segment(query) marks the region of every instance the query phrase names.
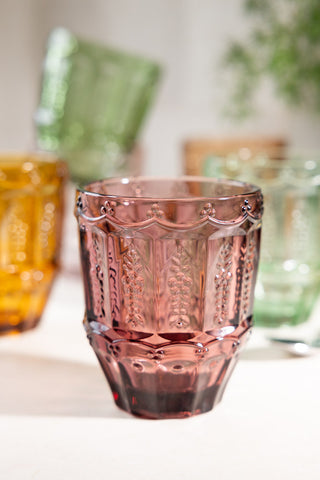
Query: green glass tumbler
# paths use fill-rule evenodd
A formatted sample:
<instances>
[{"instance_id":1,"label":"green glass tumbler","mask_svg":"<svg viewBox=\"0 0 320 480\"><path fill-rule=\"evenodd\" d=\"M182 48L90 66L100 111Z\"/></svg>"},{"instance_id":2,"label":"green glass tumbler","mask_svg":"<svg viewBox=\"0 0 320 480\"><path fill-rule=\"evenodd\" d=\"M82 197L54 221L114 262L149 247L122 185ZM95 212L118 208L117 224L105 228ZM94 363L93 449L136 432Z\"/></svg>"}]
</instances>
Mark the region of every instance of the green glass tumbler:
<instances>
[{"instance_id":1,"label":"green glass tumbler","mask_svg":"<svg viewBox=\"0 0 320 480\"><path fill-rule=\"evenodd\" d=\"M265 209L264 214L260 262L256 287L254 316L256 325L275 328L284 325L296 326L308 320L320 292L320 251L319 247L320 231L320 160L313 155L294 157L289 157L285 160L271 160L265 157L258 157L248 163L233 156L227 158L207 157L205 165L205 174L209 176L231 177L248 181L259 185L263 192Z\"/></svg>"},{"instance_id":2,"label":"green glass tumbler","mask_svg":"<svg viewBox=\"0 0 320 480\"><path fill-rule=\"evenodd\" d=\"M64 28L56 28L49 37L43 70L40 99L35 118L38 148L46 151L55 152L68 161L71 179L77 182L85 182L109 176L140 173L132 170L130 154L135 146L140 129L156 92L161 71L160 66L153 61L118 50L82 40Z\"/></svg>"}]
</instances>

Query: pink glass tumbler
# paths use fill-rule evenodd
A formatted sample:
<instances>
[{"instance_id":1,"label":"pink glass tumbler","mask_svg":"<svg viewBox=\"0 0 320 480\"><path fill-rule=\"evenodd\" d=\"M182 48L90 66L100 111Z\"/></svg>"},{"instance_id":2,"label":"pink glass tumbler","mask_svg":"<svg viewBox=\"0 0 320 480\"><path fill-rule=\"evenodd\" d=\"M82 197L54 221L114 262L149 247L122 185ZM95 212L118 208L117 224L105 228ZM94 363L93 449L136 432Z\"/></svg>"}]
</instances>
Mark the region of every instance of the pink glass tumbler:
<instances>
[{"instance_id":1,"label":"pink glass tumbler","mask_svg":"<svg viewBox=\"0 0 320 480\"><path fill-rule=\"evenodd\" d=\"M79 225L86 308L84 323L89 339L111 388L115 402L120 408L139 416L149 418L174 418L185 417L209 411L221 400L225 387L252 326L253 295L259 255L261 220L263 205L260 188L236 181L185 177L177 179L144 178L103 179L77 191L76 215Z\"/></svg>"}]
</instances>

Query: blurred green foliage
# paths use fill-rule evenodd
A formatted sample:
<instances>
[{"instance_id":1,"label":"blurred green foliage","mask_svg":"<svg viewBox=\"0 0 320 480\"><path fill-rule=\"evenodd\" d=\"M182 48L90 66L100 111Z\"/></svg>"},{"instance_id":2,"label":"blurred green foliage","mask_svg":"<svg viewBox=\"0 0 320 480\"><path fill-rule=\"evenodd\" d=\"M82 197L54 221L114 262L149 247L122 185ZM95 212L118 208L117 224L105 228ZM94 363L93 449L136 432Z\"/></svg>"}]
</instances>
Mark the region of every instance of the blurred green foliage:
<instances>
[{"instance_id":1,"label":"blurred green foliage","mask_svg":"<svg viewBox=\"0 0 320 480\"><path fill-rule=\"evenodd\" d=\"M254 112L254 95L262 80L268 78L273 82L277 96L290 105L303 108L316 113L320 116L320 0L244 0L244 9L252 21L252 27L248 37L244 42L238 41L232 41L226 51L223 60L223 64L231 75L231 88L230 103L227 107L228 114L239 119L247 117Z\"/></svg>"}]
</instances>

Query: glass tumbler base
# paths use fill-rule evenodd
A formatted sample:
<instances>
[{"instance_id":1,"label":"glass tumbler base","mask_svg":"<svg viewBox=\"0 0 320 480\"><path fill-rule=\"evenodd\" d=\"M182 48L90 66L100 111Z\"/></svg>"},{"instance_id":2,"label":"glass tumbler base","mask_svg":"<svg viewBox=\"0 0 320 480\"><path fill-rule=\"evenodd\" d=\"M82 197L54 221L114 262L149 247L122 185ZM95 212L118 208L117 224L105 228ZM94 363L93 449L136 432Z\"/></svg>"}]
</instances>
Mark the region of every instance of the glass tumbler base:
<instances>
[{"instance_id":1,"label":"glass tumbler base","mask_svg":"<svg viewBox=\"0 0 320 480\"><path fill-rule=\"evenodd\" d=\"M15 320L10 322L10 318L6 318L2 320L1 315L0 316L0 335L17 334L33 329L37 326L40 321L40 317L35 319L20 321L19 323L15 324Z\"/></svg>"},{"instance_id":2,"label":"glass tumbler base","mask_svg":"<svg viewBox=\"0 0 320 480\"><path fill-rule=\"evenodd\" d=\"M218 391L217 387L213 386L199 392L195 392L159 393L152 393L135 389L127 389L127 396L130 408L128 411L126 402L122 402L117 391L113 391L113 395L116 405L120 408L136 416L149 419L155 419L184 418L189 417L210 411L221 399L217 396Z\"/></svg>"},{"instance_id":3,"label":"glass tumbler base","mask_svg":"<svg viewBox=\"0 0 320 480\"><path fill-rule=\"evenodd\" d=\"M99 333L90 327L90 322L85 323L89 340L111 389L115 403L120 408L136 416L152 419L184 418L208 412L221 401L224 391L234 367L238 359L238 350L245 341L250 328L242 333L240 341L232 337L209 342L206 347L200 348L192 344L184 342L174 344L168 343L154 349L140 341L136 343L126 339L112 340L115 331L111 329L103 334Z\"/></svg>"}]
</instances>

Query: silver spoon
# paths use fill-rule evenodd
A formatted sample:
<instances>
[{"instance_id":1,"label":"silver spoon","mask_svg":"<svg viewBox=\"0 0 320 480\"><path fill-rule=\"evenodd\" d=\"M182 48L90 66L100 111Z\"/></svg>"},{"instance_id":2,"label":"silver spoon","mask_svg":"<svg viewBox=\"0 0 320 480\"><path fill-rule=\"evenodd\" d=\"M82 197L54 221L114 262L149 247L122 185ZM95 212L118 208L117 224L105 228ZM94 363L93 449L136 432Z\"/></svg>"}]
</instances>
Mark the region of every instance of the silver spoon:
<instances>
[{"instance_id":1,"label":"silver spoon","mask_svg":"<svg viewBox=\"0 0 320 480\"><path fill-rule=\"evenodd\" d=\"M311 342L307 342L299 339L290 339L284 338L270 337L269 340L272 344L276 345L288 353L294 356L304 357L313 355L320 352L320 344L319 339Z\"/></svg>"}]
</instances>

